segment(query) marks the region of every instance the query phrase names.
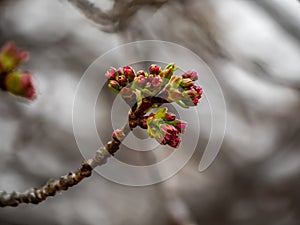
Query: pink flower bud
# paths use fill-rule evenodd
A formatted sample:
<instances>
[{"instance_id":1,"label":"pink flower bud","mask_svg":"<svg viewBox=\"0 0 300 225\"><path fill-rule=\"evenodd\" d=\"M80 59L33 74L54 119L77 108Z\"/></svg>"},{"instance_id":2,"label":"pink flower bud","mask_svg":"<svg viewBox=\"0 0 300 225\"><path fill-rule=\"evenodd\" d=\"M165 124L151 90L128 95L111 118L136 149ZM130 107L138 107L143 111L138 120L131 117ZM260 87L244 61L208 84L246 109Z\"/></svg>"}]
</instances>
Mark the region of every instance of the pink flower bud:
<instances>
[{"instance_id":1,"label":"pink flower bud","mask_svg":"<svg viewBox=\"0 0 300 225\"><path fill-rule=\"evenodd\" d=\"M188 90L183 91L183 97L182 101L188 106L192 106L197 105L202 96L202 94L203 92L201 87L195 84L192 85L192 86L187 89Z\"/></svg>"},{"instance_id":2,"label":"pink flower bud","mask_svg":"<svg viewBox=\"0 0 300 225\"><path fill-rule=\"evenodd\" d=\"M117 80L120 86L126 86L126 85L128 82L126 77L124 76L126 75L122 75L118 76Z\"/></svg>"},{"instance_id":3,"label":"pink flower bud","mask_svg":"<svg viewBox=\"0 0 300 225\"><path fill-rule=\"evenodd\" d=\"M136 74L137 77L142 76L146 77L146 74L144 70L139 70Z\"/></svg>"},{"instance_id":4,"label":"pink flower bud","mask_svg":"<svg viewBox=\"0 0 300 225\"><path fill-rule=\"evenodd\" d=\"M147 80L150 82L152 82L152 81L154 77L154 75L152 74L150 74L147 76Z\"/></svg>"},{"instance_id":5,"label":"pink flower bud","mask_svg":"<svg viewBox=\"0 0 300 225\"><path fill-rule=\"evenodd\" d=\"M161 67L155 64L152 64L149 68L150 75L151 74L153 74L158 75L161 71Z\"/></svg>"},{"instance_id":6,"label":"pink flower bud","mask_svg":"<svg viewBox=\"0 0 300 225\"><path fill-rule=\"evenodd\" d=\"M184 78L189 78L194 81L198 80L198 75L196 71L194 70L188 70L190 71L186 71L182 76Z\"/></svg>"},{"instance_id":7,"label":"pink flower bud","mask_svg":"<svg viewBox=\"0 0 300 225\"><path fill-rule=\"evenodd\" d=\"M199 100L199 98L195 97L193 100L193 104L196 105L198 104Z\"/></svg>"},{"instance_id":8,"label":"pink flower bud","mask_svg":"<svg viewBox=\"0 0 300 225\"><path fill-rule=\"evenodd\" d=\"M166 145L169 141L170 143L173 137L170 135L165 135L164 140L165 138L165 143Z\"/></svg>"},{"instance_id":9,"label":"pink flower bud","mask_svg":"<svg viewBox=\"0 0 300 225\"><path fill-rule=\"evenodd\" d=\"M171 147L176 148L177 148L181 141L181 139L182 138L178 137L176 138L173 140L172 140L169 142L168 143Z\"/></svg>"},{"instance_id":10,"label":"pink flower bud","mask_svg":"<svg viewBox=\"0 0 300 225\"><path fill-rule=\"evenodd\" d=\"M187 123L184 122L180 120L175 120L174 123L174 125L180 133L185 133L186 127L187 127Z\"/></svg>"},{"instance_id":11,"label":"pink flower bud","mask_svg":"<svg viewBox=\"0 0 300 225\"><path fill-rule=\"evenodd\" d=\"M117 73L119 75L124 75L124 71L123 68L118 68Z\"/></svg>"},{"instance_id":12,"label":"pink flower bud","mask_svg":"<svg viewBox=\"0 0 300 225\"><path fill-rule=\"evenodd\" d=\"M199 86L194 84L194 86L193 84L194 91L195 89L199 96L200 95L201 96L203 92L203 89Z\"/></svg>"},{"instance_id":13,"label":"pink flower bud","mask_svg":"<svg viewBox=\"0 0 300 225\"><path fill-rule=\"evenodd\" d=\"M155 87L157 87L161 85L162 83L162 78L161 77L157 75L157 76L154 77L152 81L152 85Z\"/></svg>"},{"instance_id":14,"label":"pink flower bud","mask_svg":"<svg viewBox=\"0 0 300 225\"><path fill-rule=\"evenodd\" d=\"M35 99L36 95L36 91L33 83L32 74L28 72L25 72L21 78L21 85L23 90L24 96L25 97L32 100L33 99Z\"/></svg>"},{"instance_id":15,"label":"pink flower bud","mask_svg":"<svg viewBox=\"0 0 300 225\"><path fill-rule=\"evenodd\" d=\"M167 113L167 108L160 108L160 109L155 112L157 113L152 113L148 116L147 121L147 127L149 136L154 138L160 143L164 145L169 145L172 147L177 147L181 141L181 137L180 139L179 134L184 132L186 127L186 123L180 120L175 120L175 114L171 113Z\"/></svg>"},{"instance_id":16,"label":"pink flower bud","mask_svg":"<svg viewBox=\"0 0 300 225\"><path fill-rule=\"evenodd\" d=\"M131 82L132 82L135 76L135 72L133 68L130 66L125 66L123 67L124 75L126 76L130 83Z\"/></svg>"},{"instance_id":17,"label":"pink flower bud","mask_svg":"<svg viewBox=\"0 0 300 225\"><path fill-rule=\"evenodd\" d=\"M172 113L168 113L165 115L165 119L169 121L171 121L175 120L176 116L176 115Z\"/></svg>"},{"instance_id":18,"label":"pink flower bud","mask_svg":"<svg viewBox=\"0 0 300 225\"><path fill-rule=\"evenodd\" d=\"M8 74L5 80L6 88L6 90L10 92L15 95L19 96L24 97L31 100L35 99L36 95L36 91L33 83L32 74L29 72L21 72L15 71L17 72L12 72Z\"/></svg>"},{"instance_id":19,"label":"pink flower bud","mask_svg":"<svg viewBox=\"0 0 300 225\"><path fill-rule=\"evenodd\" d=\"M141 88L146 82L146 79L143 75L139 75L141 76L135 78L135 80L138 84Z\"/></svg>"},{"instance_id":20,"label":"pink flower bud","mask_svg":"<svg viewBox=\"0 0 300 225\"><path fill-rule=\"evenodd\" d=\"M105 75L108 80L115 80L116 78L117 73L116 69L112 67L113 68L111 68L107 71Z\"/></svg>"},{"instance_id":21,"label":"pink flower bud","mask_svg":"<svg viewBox=\"0 0 300 225\"><path fill-rule=\"evenodd\" d=\"M168 134L176 133L177 131L177 130L174 126L170 124L165 123L161 125L160 128L160 129L163 133Z\"/></svg>"},{"instance_id":22,"label":"pink flower bud","mask_svg":"<svg viewBox=\"0 0 300 225\"><path fill-rule=\"evenodd\" d=\"M150 89L151 85L151 83L150 82L146 82L145 88L148 89Z\"/></svg>"},{"instance_id":23,"label":"pink flower bud","mask_svg":"<svg viewBox=\"0 0 300 225\"><path fill-rule=\"evenodd\" d=\"M28 53L25 51L17 48L13 42L7 42L9 43L5 44L0 53L0 71L3 72L9 72L17 67L21 62L25 61L28 57Z\"/></svg>"}]
</instances>

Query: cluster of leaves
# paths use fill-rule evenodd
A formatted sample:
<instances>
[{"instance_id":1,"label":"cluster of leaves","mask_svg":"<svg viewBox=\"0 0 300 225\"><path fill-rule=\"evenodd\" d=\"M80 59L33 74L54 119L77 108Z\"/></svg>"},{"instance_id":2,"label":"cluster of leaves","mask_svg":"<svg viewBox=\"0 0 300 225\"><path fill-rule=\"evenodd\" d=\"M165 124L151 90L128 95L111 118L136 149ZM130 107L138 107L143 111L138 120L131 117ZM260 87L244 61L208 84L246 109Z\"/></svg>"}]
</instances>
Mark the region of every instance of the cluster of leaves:
<instances>
[{"instance_id":1,"label":"cluster of leaves","mask_svg":"<svg viewBox=\"0 0 300 225\"><path fill-rule=\"evenodd\" d=\"M180 76L174 75L174 73L177 69L174 63L170 63L163 69L159 66L153 63L149 68L148 72L143 70L135 72L133 68L128 65L118 69L112 67L105 74L108 81L109 88L113 91L120 94L125 101L132 107L135 106L135 111L144 106L143 105L143 99L149 98L152 99L163 99L159 103L154 100L148 110L152 108L156 108L167 102L170 103L174 102L182 107L187 108L197 105L202 95L202 88L194 82L198 79L197 71L191 70L186 72ZM142 128L147 128L149 136L155 138L161 145L168 145L172 147L177 147L181 141L180 133L184 133L187 124L183 121L176 119L175 113L167 113L167 108L161 108L154 113L149 114L146 118L146 125L141 125Z\"/></svg>"},{"instance_id":2,"label":"cluster of leaves","mask_svg":"<svg viewBox=\"0 0 300 225\"><path fill-rule=\"evenodd\" d=\"M25 51L16 47L14 43L8 41L2 48L0 54L0 88L5 91L7 91L15 95L23 97L31 100L36 97L36 92L35 88L33 84L32 73L18 69L18 67L22 62L26 61L28 57L28 53Z\"/></svg>"}]
</instances>

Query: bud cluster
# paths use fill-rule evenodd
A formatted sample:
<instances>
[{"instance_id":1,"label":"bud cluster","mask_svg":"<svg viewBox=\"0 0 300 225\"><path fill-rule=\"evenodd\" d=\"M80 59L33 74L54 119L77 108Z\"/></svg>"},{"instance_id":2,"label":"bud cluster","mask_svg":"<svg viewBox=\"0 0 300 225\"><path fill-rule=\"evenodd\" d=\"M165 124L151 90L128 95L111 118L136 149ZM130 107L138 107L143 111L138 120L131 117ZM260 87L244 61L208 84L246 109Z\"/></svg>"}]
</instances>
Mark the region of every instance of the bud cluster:
<instances>
[{"instance_id":1,"label":"bud cluster","mask_svg":"<svg viewBox=\"0 0 300 225\"><path fill-rule=\"evenodd\" d=\"M175 114L171 113L167 113L167 108L161 108L155 113L151 113L148 118L147 121L147 129L149 136L155 138L160 144L164 145L168 145L175 148L180 144L181 140L180 133L184 133L187 125L186 123L180 120L176 119L176 118Z\"/></svg>"},{"instance_id":2,"label":"bud cluster","mask_svg":"<svg viewBox=\"0 0 300 225\"><path fill-rule=\"evenodd\" d=\"M33 80L31 72L18 70L17 68L22 62L26 61L28 57L28 53L25 51L17 48L14 43L10 42L3 46L0 52L0 88L13 94L19 96L24 97L28 99L33 99L36 97L36 93L35 88L33 84Z\"/></svg>"},{"instance_id":3,"label":"bud cluster","mask_svg":"<svg viewBox=\"0 0 300 225\"><path fill-rule=\"evenodd\" d=\"M194 82L199 79L197 72L192 70L186 72L180 76L173 75L174 71L177 69L174 63L170 63L163 69L159 66L155 64L152 64L147 71L142 70L135 72L133 68L128 65L118 69L112 68L107 71L105 75L108 80L108 85L114 92L119 93L126 102L132 107L133 113L139 114L128 117L130 118L131 129L135 127L134 125L138 125L143 128L148 130L149 136L156 139L161 145L168 145L172 147L177 147L181 141L180 134L184 132L187 125L184 121L178 120L174 114L168 113L166 108L159 109L156 113L152 113L148 116L145 116L150 109L160 107L162 104L175 102L185 108L192 106L196 106L202 96L202 88ZM116 133L114 139L118 139ZM137 107L133 107L135 103Z\"/></svg>"},{"instance_id":4,"label":"bud cluster","mask_svg":"<svg viewBox=\"0 0 300 225\"><path fill-rule=\"evenodd\" d=\"M160 93L163 83L163 81L160 75L153 74L149 74L143 71L139 71L132 84L131 88L134 89L140 90L144 97L149 96L155 96L159 91Z\"/></svg>"},{"instance_id":5,"label":"bud cluster","mask_svg":"<svg viewBox=\"0 0 300 225\"><path fill-rule=\"evenodd\" d=\"M170 63L163 69L159 66L153 63L149 68L149 72L141 70L135 73L134 69L130 66L126 66L118 69L112 68L107 71L105 75L109 82L108 86L116 93L120 93L127 103L132 106L136 102L140 102L142 98L150 96L158 96L170 102L175 102L185 108L192 106L196 106L202 96L202 88L194 82L199 79L196 71L190 70L179 76L173 75L174 71L177 69L174 63Z\"/></svg>"},{"instance_id":6,"label":"bud cluster","mask_svg":"<svg viewBox=\"0 0 300 225\"><path fill-rule=\"evenodd\" d=\"M198 85L194 83L198 78L197 72L195 71L188 71L181 76L172 76L169 82L166 86L163 95L164 99L165 98L170 102L175 102L181 106L185 108L187 108L191 106L196 106L201 98L203 93L202 88Z\"/></svg>"},{"instance_id":7,"label":"bud cluster","mask_svg":"<svg viewBox=\"0 0 300 225\"><path fill-rule=\"evenodd\" d=\"M176 69L175 64L171 63L163 69L159 66L155 64L150 65L148 72L143 70L136 72L134 70L131 66L125 66L122 68L117 69L112 67L107 71L105 75L108 81L108 85L111 90L117 93L120 93L123 99L131 106L137 102L141 102L141 99L145 97L157 95L163 88L166 83L166 79L170 79Z\"/></svg>"},{"instance_id":8,"label":"bud cluster","mask_svg":"<svg viewBox=\"0 0 300 225\"><path fill-rule=\"evenodd\" d=\"M129 66L125 66L122 68L116 69L112 67L107 71L105 75L109 82L108 87L114 91L114 92L119 93L123 87L125 87L131 82L132 82L135 76L135 72L133 68Z\"/></svg>"}]
</instances>

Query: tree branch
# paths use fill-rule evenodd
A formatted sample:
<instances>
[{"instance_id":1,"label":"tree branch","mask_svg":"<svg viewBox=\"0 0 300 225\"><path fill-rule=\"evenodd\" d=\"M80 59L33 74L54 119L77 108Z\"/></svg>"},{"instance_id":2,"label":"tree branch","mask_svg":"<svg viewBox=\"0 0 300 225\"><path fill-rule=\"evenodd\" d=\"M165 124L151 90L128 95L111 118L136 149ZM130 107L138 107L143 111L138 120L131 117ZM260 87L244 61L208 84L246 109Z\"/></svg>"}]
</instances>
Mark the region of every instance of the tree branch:
<instances>
[{"instance_id":1,"label":"tree branch","mask_svg":"<svg viewBox=\"0 0 300 225\"><path fill-rule=\"evenodd\" d=\"M153 7L159 8L169 0L132 0L128 2L121 0L115 0L114 4L112 9L107 12L103 11L92 3L87 0L68 0L68 2L81 11L82 14L88 19L93 22L97 25L100 25L102 30L106 32L115 32L121 30L125 28L128 20L144 5L155 6Z\"/></svg>"},{"instance_id":2,"label":"tree branch","mask_svg":"<svg viewBox=\"0 0 300 225\"><path fill-rule=\"evenodd\" d=\"M15 207L22 203L28 203L37 204L45 200L50 196L55 196L57 192L64 191L73 186L77 184L85 178L90 176L94 167L102 165L106 163L108 157L116 152L119 148L121 141L113 139L108 142L106 146L98 150L94 156L94 157L88 160L81 165L76 171L62 176L58 179L50 178L45 185L40 188L32 188L22 193L16 192L8 193L5 191L0 191L0 207L11 206ZM122 130L126 136L130 131L129 125L127 123L122 129Z\"/></svg>"},{"instance_id":3,"label":"tree branch","mask_svg":"<svg viewBox=\"0 0 300 225\"><path fill-rule=\"evenodd\" d=\"M12 206L15 207L23 203L28 203L37 204L45 200L50 196L55 196L57 192L64 191L80 182L85 178L91 176L92 171L95 167L103 165L107 162L107 158L116 153L120 145L122 140L119 140L114 137L113 139L106 144L106 146L96 151L95 155L90 159L84 162L76 171L62 176L58 179L49 179L47 183L40 188L32 188L22 193L14 191L8 194L6 191L0 191L0 207ZM152 98L144 98L140 107L136 109L136 104L130 111L128 117L128 122L120 129L125 135L124 139L129 133L132 129L140 124L140 118L142 118L152 106L153 104L158 102L162 104L166 102L159 98L156 97Z\"/></svg>"}]
</instances>

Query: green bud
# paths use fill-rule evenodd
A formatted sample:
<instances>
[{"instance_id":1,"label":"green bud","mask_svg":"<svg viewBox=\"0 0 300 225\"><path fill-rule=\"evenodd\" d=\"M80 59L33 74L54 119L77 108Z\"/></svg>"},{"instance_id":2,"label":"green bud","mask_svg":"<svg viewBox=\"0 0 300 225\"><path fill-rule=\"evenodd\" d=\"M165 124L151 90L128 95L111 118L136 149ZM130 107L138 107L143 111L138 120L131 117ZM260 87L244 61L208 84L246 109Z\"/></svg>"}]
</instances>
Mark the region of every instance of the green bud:
<instances>
[{"instance_id":1,"label":"green bud","mask_svg":"<svg viewBox=\"0 0 300 225\"><path fill-rule=\"evenodd\" d=\"M191 87L193 84L193 80L189 78L186 78L182 79L182 80L180 84L181 87L186 88Z\"/></svg>"},{"instance_id":2,"label":"green bud","mask_svg":"<svg viewBox=\"0 0 300 225\"><path fill-rule=\"evenodd\" d=\"M108 86L111 90L117 93L119 93L121 88L118 82L114 80L110 80Z\"/></svg>"}]
</instances>

